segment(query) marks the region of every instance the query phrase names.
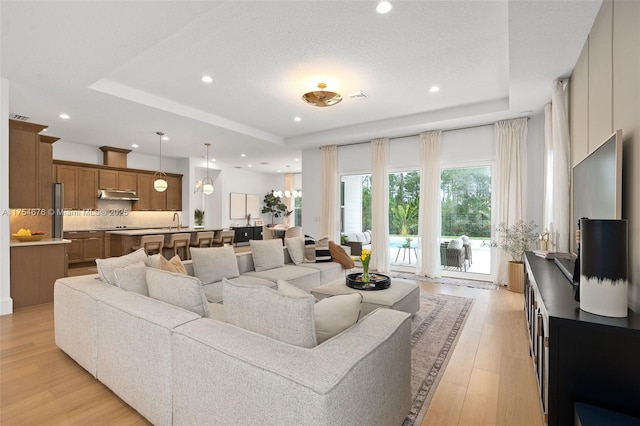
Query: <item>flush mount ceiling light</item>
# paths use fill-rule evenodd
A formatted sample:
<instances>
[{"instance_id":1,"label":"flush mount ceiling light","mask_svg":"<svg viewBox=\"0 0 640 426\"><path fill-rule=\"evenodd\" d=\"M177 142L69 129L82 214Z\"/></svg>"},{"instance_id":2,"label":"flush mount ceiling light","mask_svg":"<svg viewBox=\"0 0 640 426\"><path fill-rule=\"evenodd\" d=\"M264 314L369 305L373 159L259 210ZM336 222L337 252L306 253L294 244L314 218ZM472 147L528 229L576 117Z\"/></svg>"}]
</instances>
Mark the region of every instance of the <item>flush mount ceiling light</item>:
<instances>
[{"instance_id":1,"label":"flush mount ceiling light","mask_svg":"<svg viewBox=\"0 0 640 426\"><path fill-rule=\"evenodd\" d=\"M205 178L203 179L202 184L202 188L203 194L207 195L211 195L214 191L213 181L209 176L209 148L211 144L209 143L205 143L206 149L206 159L207 173Z\"/></svg>"},{"instance_id":2,"label":"flush mount ceiling light","mask_svg":"<svg viewBox=\"0 0 640 426\"><path fill-rule=\"evenodd\" d=\"M306 93L302 96L303 101L313 106L322 107L326 107L335 105L342 101L342 96L335 92L325 90L326 88L326 83L318 83L318 91L313 91Z\"/></svg>"},{"instance_id":3,"label":"flush mount ceiling light","mask_svg":"<svg viewBox=\"0 0 640 426\"><path fill-rule=\"evenodd\" d=\"M160 165L159 171L154 173L153 177L154 181L153 185L155 190L159 192L163 192L167 189L168 185L167 180L167 176L162 170L162 145L161 145L164 133L162 132L155 132L159 136L160 152L160 161L159 165Z\"/></svg>"}]
</instances>

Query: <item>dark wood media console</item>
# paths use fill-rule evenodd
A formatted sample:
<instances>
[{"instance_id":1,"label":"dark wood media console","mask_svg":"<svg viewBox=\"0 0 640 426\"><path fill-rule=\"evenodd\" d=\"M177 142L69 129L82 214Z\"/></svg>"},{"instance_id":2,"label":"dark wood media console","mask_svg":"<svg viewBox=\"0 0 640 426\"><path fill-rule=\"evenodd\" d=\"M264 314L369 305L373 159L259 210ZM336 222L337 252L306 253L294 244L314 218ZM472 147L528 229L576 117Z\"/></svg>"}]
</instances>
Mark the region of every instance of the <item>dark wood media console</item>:
<instances>
[{"instance_id":1,"label":"dark wood media console","mask_svg":"<svg viewBox=\"0 0 640 426\"><path fill-rule=\"evenodd\" d=\"M525 257L526 269L524 310L529 329L531 347L544 417L549 425L574 425L574 403L581 402L640 418L640 315L630 310L628 318L612 318L595 315L580 310L579 303L574 300L572 285L553 262L536 256L533 252L527 252Z\"/></svg>"}]
</instances>

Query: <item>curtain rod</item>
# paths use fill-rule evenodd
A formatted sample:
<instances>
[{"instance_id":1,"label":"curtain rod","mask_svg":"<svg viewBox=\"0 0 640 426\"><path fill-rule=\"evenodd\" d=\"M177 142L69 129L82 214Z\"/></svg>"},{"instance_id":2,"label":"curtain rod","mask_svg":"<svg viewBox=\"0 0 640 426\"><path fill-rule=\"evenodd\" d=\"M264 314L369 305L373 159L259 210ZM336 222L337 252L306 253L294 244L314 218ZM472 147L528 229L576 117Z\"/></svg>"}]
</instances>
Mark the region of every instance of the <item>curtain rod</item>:
<instances>
[{"instance_id":1,"label":"curtain rod","mask_svg":"<svg viewBox=\"0 0 640 426\"><path fill-rule=\"evenodd\" d=\"M482 127L490 126L494 126L496 122L489 122L491 123L486 123L461 127L444 129L442 131L443 133L452 131L463 130ZM370 140L366 141L354 142L350 143L337 145L339 147L349 146L370 143L371 141ZM402 135L394 137L390 137L389 140L404 138L408 137L419 136L420 133L416 134L412 134ZM530 120L530 117L525 117L529 120ZM506 121L504 120L497 120L500 121Z\"/></svg>"}]
</instances>

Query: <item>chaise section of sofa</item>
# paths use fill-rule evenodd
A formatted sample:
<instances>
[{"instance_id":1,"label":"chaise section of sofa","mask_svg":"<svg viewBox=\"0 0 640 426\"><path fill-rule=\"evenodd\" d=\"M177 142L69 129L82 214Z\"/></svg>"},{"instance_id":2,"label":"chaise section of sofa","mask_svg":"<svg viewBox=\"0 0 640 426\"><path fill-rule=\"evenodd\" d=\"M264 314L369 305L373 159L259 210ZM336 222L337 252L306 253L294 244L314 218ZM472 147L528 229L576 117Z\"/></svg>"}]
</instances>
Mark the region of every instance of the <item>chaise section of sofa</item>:
<instances>
[{"instance_id":1,"label":"chaise section of sofa","mask_svg":"<svg viewBox=\"0 0 640 426\"><path fill-rule=\"evenodd\" d=\"M411 369L410 348L410 322L408 314L397 311L381 309L371 313L351 328L318 346L311 349L291 345L224 323L208 319L193 321L175 329L172 343L174 424L295 425L400 425L407 414L411 403L410 378Z\"/></svg>"}]
</instances>

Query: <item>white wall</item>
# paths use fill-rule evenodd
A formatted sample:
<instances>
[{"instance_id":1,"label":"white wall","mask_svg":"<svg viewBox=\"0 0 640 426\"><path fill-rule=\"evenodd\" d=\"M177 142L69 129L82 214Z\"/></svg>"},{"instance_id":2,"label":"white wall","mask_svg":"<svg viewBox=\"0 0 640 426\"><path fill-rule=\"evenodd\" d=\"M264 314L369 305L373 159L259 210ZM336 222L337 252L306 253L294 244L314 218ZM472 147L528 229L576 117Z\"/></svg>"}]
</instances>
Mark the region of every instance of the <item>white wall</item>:
<instances>
[{"instance_id":1,"label":"white wall","mask_svg":"<svg viewBox=\"0 0 640 426\"><path fill-rule=\"evenodd\" d=\"M9 245L10 241L9 191L9 146L8 142L9 136L8 128L9 106L9 97L8 99L9 85L8 80L4 79L0 79L0 115L2 122L0 126L0 213L0 255L0 292L0 315L9 314L13 312L13 304L10 294L10 249Z\"/></svg>"},{"instance_id":2,"label":"white wall","mask_svg":"<svg viewBox=\"0 0 640 426\"><path fill-rule=\"evenodd\" d=\"M243 169L228 168L222 171L220 177L222 184L222 197L221 204L222 226L227 227L232 226L236 221L241 225L245 225L246 221L230 219L230 193L234 193L257 194L260 198L260 208L262 208L262 201L265 195L270 191L284 188L284 174L274 174L255 172ZM268 214L264 214L259 218L263 219L265 224L271 223L271 216ZM259 219L254 217L252 220Z\"/></svg>"}]
</instances>

